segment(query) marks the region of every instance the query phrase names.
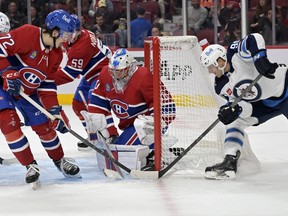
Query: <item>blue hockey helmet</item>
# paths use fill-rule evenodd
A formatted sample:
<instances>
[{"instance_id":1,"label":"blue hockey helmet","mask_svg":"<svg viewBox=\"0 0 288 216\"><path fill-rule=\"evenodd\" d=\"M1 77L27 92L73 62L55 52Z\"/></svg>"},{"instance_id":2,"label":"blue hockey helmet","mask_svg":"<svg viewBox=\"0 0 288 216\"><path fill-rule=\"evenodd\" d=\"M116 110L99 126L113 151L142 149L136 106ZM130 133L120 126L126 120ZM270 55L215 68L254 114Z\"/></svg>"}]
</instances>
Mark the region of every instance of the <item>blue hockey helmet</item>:
<instances>
[{"instance_id":1,"label":"blue hockey helmet","mask_svg":"<svg viewBox=\"0 0 288 216\"><path fill-rule=\"evenodd\" d=\"M60 33L62 32L73 33L75 32L76 24L74 18L67 12L61 9L60 9L52 11L48 14L45 21L46 27L47 29L52 30L57 27L60 31Z\"/></svg>"},{"instance_id":2,"label":"blue hockey helmet","mask_svg":"<svg viewBox=\"0 0 288 216\"><path fill-rule=\"evenodd\" d=\"M76 30L79 31L81 30L81 24L79 19L77 15L75 14L71 14L71 15L75 22L76 26Z\"/></svg>"}]
</instances>

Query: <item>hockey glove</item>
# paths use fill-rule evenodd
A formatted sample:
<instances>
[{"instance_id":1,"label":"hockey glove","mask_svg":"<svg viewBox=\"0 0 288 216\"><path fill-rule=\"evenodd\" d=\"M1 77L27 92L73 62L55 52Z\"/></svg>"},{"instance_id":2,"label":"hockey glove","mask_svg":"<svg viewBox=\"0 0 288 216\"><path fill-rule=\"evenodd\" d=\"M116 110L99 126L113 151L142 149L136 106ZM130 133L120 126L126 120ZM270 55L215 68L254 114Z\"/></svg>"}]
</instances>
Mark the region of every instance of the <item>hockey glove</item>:
<instances>
[{"instance_id":1,"label":"hockey glove","mask_svg":"<svg viewBox=\"0 0 288 216\"><path fill-rule=\"evenodd\" d=\"M62 106L53 106L53 107L49 109L49 112L57 118L54 120L50 120L50 128L54 129L60 132L61 133L67 133L69 128L71 128L69 122L69 121L66 115L62 109Z\"/></svg>"},{"instance_id":2,"label":"hockey glove","mask_svg":"<svg viewBox=\"0 0 288 216\"><path fill-rule=\"evenodd\" d=\"M9 93L10 95L15 96L19 96L20 92L21 84L20 77L20 73L18 71L14 70L8 70L2 74L3 82L3 89Z\"/></svg>"},{"instance_id":3,"label":"hockey glove","mask_svg":"<svg viewBox=\"0 0 288 216\"><path fill-rule=\"evenodd\" d=\"M241 113L242 111L242 106L241 108L238 104L233 107L232 109L231 104L231 103L225 105L220 107L220 109L218 113L218 117L221 122L225 125L227 125L231 123L237 119Z\"/></svg>"},{"instance_id":4,"label":"hockey glove","mask_svg":"<svg viewBox=\"0 0 288 216\"><path fill-rule=\"evenodd\" d=\"M275 78L274 74L277 68L278 68L278 64L276 63L272 63L268 60L266 52L266 50L261 50L260 52L256 53L253 57L254 64L259 73L266 77L270 79L274 79Z\"/></svg>"}]
</instances>

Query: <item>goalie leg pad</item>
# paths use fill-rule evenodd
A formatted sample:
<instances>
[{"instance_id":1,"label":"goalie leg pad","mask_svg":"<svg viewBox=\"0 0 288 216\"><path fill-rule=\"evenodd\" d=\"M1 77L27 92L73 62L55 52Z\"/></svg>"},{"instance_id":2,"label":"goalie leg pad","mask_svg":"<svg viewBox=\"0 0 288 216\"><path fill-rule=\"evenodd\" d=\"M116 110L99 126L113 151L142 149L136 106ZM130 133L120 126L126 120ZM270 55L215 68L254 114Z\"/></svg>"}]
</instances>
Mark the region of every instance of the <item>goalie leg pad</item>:
<instances>
[{"instance_id":1,"label":"goalie leg pad","mask_svg":"<svg viewBox=\"0 0 288 216\"><path fill-rule=\"evenodd\" d=\"M132 146L120 145L108 144L109 147L115 159L130 169L137 169L139 170L146 165L146 157L148 156L149 152L150 151L148 146L140 146L142 145ZM98 166L100 170L107 169L111 169L115 170L115 168L111 161L98 153L96 154L97 156ZM104 147L101 148L99 145L97 147L103 149Z\"/></svg>"}]
</instances>

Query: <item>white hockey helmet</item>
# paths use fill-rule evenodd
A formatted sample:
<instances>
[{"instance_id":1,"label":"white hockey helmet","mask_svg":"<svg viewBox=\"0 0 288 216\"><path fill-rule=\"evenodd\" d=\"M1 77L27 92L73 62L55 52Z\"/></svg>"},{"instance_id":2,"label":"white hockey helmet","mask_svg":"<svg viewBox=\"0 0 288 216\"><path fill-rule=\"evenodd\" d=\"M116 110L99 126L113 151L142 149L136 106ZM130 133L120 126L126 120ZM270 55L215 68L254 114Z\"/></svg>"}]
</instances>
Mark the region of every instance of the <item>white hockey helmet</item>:
<instances>
[{"instance_id":1,"label":"white hockey helmet","mask_svg":"<svg viewBox=\"0 0 288 216\"><path fill-rule=\"evenodd\" d=\"M9 19L4 13L0 12L0 33L6 33L10 31L10 24Z\"/></svg>"},{"instance_id":2,"label":"white hockey helmet","mask_svg":"<svg viewBox=\"0 0 288 216\"><path fill-rule=\"evenodd\" d=\"M206 47L203 51L200 57L201 64L206 67L210 67L208 66L213 65L215 66L221 70L223 69L223 67L221 68L217 67L219 66L217 61L219 57L220 58L221 58L227 62L227 60L226 49L222 46L217 44L213 44ZM226 67L226 64L225 65Z\"/></svg>"},{"instance_id":3,"label":"white hockey helmet","mask_svg":"<svg viewBox=\"0 0 288 216\"><path fill-rule=\"evenodd\" d=\"M109 68L113 70L121 70L130 67L131 65L135 60L126 49L122 48L121 48L117 50L116 51L110 59L109 64Z\"/></svg>"},{"instance_id":4,"label":"white hockey helmet","mask_svg":"<svg viewBox=\"0 0 288 216\"><path fill-rule=\"evenodd\" d=\"M119 48L121 49L116 50L112 57L110 58L108 68L109 66L109 74L112 76L114 85L115 86L115 90L123 91L125 86L133 74L135 70L135 64L132 64L136 62L136 61L132 55L125 49L123 48Z\"/></svg>"}]
</instances>

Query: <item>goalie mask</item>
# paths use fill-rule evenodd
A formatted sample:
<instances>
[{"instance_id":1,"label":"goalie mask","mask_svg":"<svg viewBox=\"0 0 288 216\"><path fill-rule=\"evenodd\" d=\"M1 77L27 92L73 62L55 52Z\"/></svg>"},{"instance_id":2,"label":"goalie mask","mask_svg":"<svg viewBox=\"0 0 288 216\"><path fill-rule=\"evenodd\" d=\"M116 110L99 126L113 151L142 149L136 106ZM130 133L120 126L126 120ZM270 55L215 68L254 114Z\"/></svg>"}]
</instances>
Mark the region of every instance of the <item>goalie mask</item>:
<instances>
[{"instance_id":1,"label":"goalie mask","mask_svg":"<svg viewBox=\"0 0 288 216\"><path fill-rule=\"evenodd\" d=\"M112 76L113 80L113 84L115 88L116 93L120 93L124 91L126 85L131 77L135 71L136 67L136 61L130 54L126 49L122 48L117 50L116 51L110 59L109 62L109 74Z\"/></svg>"},{"instance_id":2,"label":"goalie mask","mask_svg":"<svg viewBox=\"0 0 288 216\"><path fill-rule=\"evenodd\" d=\"M223 46L216 44L212 45L210 45L204 49L201 55L200 60L202 65L208 68L209 66L213 65L224 73L224 68L226 67L227 61L226 50ZM217 63L218 58L221 58L226 61L225 65L224 66L220 68L218 62Z\"/></svg>"},{"instance_id":3,"label":"goalie mask","mask_svg":"<svg viewBox=\"0 0 288 216\"><path fill-rule=\"evenodd\" d=\"M4 13L0 12L0 33L6 33L10 31L10 24L9 19Z\"/></svg>"}]
</instances>

